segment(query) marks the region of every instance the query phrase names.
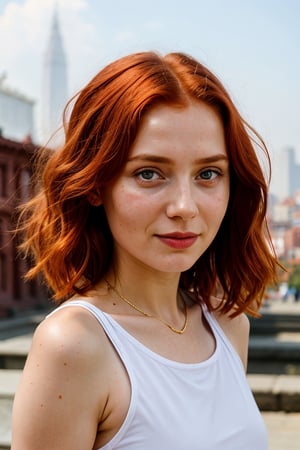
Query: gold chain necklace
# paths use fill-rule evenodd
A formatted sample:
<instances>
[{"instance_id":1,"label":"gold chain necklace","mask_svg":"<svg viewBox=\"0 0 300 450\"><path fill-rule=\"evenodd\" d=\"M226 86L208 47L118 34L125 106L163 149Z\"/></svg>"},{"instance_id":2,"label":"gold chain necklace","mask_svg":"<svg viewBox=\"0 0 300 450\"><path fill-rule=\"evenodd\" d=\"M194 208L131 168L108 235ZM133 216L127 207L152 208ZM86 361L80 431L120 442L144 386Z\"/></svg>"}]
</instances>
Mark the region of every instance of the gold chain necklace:
<instances>
[{"instance_id":1,"label":"gold chain necklace","mask_svg":"<svg viewBox=\"0 0 300 450\"><path fill-rule=\"evenodd\" d=\"M183 301L184 308L184 312L185 320L182 328L178 329L174 327L170 324L158 316L153 315L144 311L139 307L137 306L128 299L125 297L114 287L106 280L107 285L109 290L113 290L118 296L121 299L134 309L140 313L147 317L153 318L159 321L169 328L169 329L175 333L179 334L183 334L185 331L187 327L188 321L188 315L186 303Z\"/></svg>"}]
</instances>

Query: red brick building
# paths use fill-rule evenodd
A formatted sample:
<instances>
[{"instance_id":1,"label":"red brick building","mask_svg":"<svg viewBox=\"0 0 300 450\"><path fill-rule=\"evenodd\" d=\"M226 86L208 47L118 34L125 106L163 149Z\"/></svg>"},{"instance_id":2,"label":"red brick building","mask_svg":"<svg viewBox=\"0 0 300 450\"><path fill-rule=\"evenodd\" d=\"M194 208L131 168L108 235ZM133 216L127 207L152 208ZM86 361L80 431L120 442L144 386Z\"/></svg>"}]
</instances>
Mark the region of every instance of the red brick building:
<instances>
[{"instance_id":1,"label":"red brick building","mask_svg":"<svg viewBox=\"0 0 300 450\"><path fill-rule=\"evenodd\" d=\"M28 262L18 256L16 239L12 233L16 219L16 206L21 202L25 201L30 196L30 181L32 174L32 156L37 148L30 142L19 143L4 138L0 136L0 315L12 314L16 311L44 306L48 303L47 296L44 288L38 281L24 282L23 276L28 267Z\"/></svg>"}]
</instances>

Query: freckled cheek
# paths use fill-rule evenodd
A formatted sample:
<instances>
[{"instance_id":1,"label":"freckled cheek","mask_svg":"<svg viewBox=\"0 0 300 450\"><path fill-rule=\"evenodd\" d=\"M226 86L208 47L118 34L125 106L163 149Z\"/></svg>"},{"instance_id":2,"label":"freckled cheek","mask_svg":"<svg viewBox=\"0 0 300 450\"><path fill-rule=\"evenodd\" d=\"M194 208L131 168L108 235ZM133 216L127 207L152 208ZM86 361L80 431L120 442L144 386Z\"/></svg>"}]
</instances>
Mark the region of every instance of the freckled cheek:
<instances>
[{"instance_id":1,"label":"freckled cheek","mask_svg":"<svg viewBox=\"0 0 300 450\"><path fill-rule=\"evenodd\" d=\"M213 204L211 201L208 205L208 209L210 212L211 218L222 221L227 209L228 205L229 196L225 194L221 194L217 196L214 199Z\"/></svg>"},{"instance_id":2,"label":"freckled cheek","mask_svg":"<svg viewBox=\"0 0 300 450\"><path fill-rule=\"evenodd\" d=\"M148 215L150 206L148 200L137 195L127 195L124 197L120 197L116 203L115 202L115 207L112 211L108 211L109 221L113 221L121 227L126 225L127 229L134 231L136 230L138 225L144 223Z\"/></svg>"}]
</instances>

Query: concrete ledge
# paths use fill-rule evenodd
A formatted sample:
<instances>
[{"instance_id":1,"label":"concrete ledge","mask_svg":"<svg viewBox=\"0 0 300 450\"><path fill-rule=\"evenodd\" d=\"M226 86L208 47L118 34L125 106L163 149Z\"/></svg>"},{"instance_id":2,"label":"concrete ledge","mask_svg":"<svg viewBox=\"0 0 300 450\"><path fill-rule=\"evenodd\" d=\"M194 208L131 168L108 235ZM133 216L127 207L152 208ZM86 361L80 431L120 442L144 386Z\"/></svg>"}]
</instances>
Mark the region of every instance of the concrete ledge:
<instances>
[{"instance_id":1,"label":"concrete ledge","mask_svg":"<svg viewBox=\"0 0 300 450\"><path fill-rule=\"evenodd\" d=\"M265 336L269 334L275 334L283 331L296 332L300 332L300 321L299 323L300 306L295 304L288 304L284 312L274 312L272 307L269 311L265 309L261 310L262 318L257 318L249 317L250 322L251 326L251 335L261 334ZM291 311L289 313L289 307Z\"/></svg>"},{"instance_id":2,"label":"concrete ledge","mask_svg":"<svg viewBox=\"0 0 300 450\"><path fill-rule=\"evenodd\" d=\"M277 396L273 394L273 389L276 382L277 376L273 375L258 375L249 375L247 376L249 384L254 396L260 410L271 411L278 411L279 407Z\"/></svg>"},{"instance_id":3,"label":"concrete ledge","mask_svg":"<svg viewBox=\"0 0 300 450\"><path fill-rule=\"evenodd\" d=\"M13 403L15 393L18 386L21 378L22 372L21 370L0 370L0 450L6 450L10 449L11 433L11 422Z\"/></svg>"},{"instance_id":4,"label":"concrete ledge","mask_svg":"<svg viewBox=\"0 0 300 450\"><path fill-rule=\"evenodd\" d=\"M19 370L23 369L26 360L31 344L32 338L32 334L27 334L29 335L15 337L10 339L0 341L0 369L19 369Z\"/></svg>"},{"instance_id":5,"label":"concrete ledge","mask_svg":"<svg viewBox=\"0 0 300 450\"><path fill-rule=\"evenodd\" d=\"M275 411L296 412L300 412L300 376L296 375L268 375L248 374L247 377L251 389L258 406L261 411Z\"/></svg>"},{"instance_id":6,"label":"concrete ledge","mask_svg":"<svg viewBox=\"0 0 300 450\"><path fill-rule=\"evenodd\" d=\"M275 383L274 390L275 395L278 397L280 405L282 410L289 412L300 412L300 376L284 376L280 375L277 379Z\"/></svg>"},{"instance_id":7,"label":"concrete ledge","mask_svg":"<svg viewBox=\"0 0 300 450\"><path fill-rule=\"evenodd\" d=\"M45 316L49 311L43 313L31 312L27 312L26 315L12 318L4 319L0 319L0 340L7 339L17 336L25 335L26 334L33 333L38 324L42 321Z\"/></svg>"},{"instance_id":8,"label":"concrete ledge","mask_svg":"<svg viewBox=\"0 0 300 450\"><path fill-rule=\"evenodd\" d=\"M31 345L32 340L32 336L33 335L29 334L28 335L24 335L0 341L0 354L7 355L18 355L27 356L28 353Z\"/></svg>"},{"instance_id":9,"label":"concrete ledge","mask_svg":"<svg viewBox=\"0 0 300 450\"><path fill-rule=\"evenodd\" d=\"M21 378L22 372L21 370L8 370L4 369L6 370L0 370L0 400L3 398L13 398L15 394L17 388L19 384Z\"/></svg>"},{"instance_id":10,"label":"concrete ledge","mask_svg":"<svg viewBox=\"0 0 300 450\"><path fill-rule=\"evenodd\" d=\"M266 359L290 361L300 361L300 338L299 334L289 333L283 333L275 336L254 336L250 337L249 344L249 359L259 359L266 360Z\"/></svg>"}]
</instances>

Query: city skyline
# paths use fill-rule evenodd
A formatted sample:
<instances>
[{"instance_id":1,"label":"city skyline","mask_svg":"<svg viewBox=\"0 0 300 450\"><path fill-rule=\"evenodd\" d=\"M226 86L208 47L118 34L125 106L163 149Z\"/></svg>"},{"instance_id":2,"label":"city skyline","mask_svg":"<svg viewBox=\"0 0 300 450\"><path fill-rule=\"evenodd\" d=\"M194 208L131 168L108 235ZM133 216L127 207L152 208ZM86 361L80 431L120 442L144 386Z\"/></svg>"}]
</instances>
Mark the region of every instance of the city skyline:
<instances>
[{"instance_id":1,"label":"city skyline","mask_svg":"<svg viewBox=\"0 0 300 450\"><path fill-rule=\"evenodd\" d=\"M58 7L63 40L67 56L69 74L70 96L83 86L106 63L126 53L143 50L157 50L163 53L175 50L186 51L201 60L220 76L245 119L263 136L275 163L281 150L286 147L295 147L298 162L300 147L300 91L299 86L300 64L299 60L300 32L299 28L300 6L296 0L288 0L283 3L277 0L252 1L248 2L213 0L209 2L188 0L183 5L175 5L169 0L162 2L155 0L149 5L141 5L137 0L129 0L124 3L119 0L109 4L90 0L39 1L35 0L0 0L0 73L6 73L8 86L18 90L37 101L36 115L39 114L42 85L42 62L51 24L55 2ZM11 42L8 47L4 42Z\"/></svg>"}]
</instances>

